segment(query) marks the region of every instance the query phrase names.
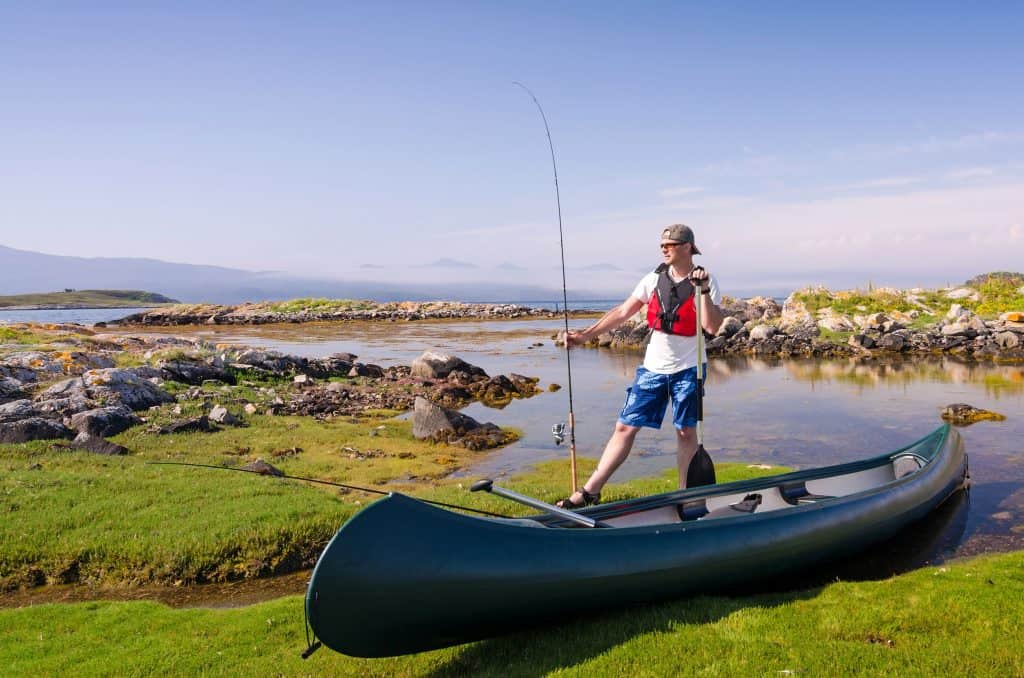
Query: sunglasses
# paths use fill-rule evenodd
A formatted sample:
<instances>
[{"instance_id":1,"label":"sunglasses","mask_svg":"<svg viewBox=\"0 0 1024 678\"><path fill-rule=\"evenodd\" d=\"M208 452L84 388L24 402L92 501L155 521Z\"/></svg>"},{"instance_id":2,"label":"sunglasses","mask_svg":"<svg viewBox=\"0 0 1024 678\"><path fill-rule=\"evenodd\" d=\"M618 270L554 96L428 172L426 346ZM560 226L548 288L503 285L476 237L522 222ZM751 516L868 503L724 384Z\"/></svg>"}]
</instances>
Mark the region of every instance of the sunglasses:
<instances>
[{"instance_id":1,"label":"sunglasses","mask_svg":"<svg viewBox=\"0 0 1024 678\"><path fill-rule=\"evenodd\" d=\"M660 243L660 250L672 249L688 243Z\"/></svg>"}]
</instances>

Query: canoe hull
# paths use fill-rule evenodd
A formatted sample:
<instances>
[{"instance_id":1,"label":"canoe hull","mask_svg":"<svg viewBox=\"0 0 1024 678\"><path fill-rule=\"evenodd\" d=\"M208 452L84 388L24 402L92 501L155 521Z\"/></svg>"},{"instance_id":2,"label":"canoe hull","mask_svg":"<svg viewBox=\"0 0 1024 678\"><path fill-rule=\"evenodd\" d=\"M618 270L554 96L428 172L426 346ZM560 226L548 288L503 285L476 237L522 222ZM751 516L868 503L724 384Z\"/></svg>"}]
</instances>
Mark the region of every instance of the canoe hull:
<instances>
[{"instance_id":1,"label":"canoe hull","mask_svg":"<svg viewBox=\"0 0 1024 678\"><path fill-rule=\"evenodd\" d=\"M319 560L307 591L306 608L311 627L325 645L345 654L363 657L391 656L438 648L494 636L573 614L700 593L720 592L805 569L817 563L851 554L886 538L932 511L963 484L967 462L958 433L946 427L937 431L935 456L910 480L818 504L727 519L608 529L525 527L513 521L479 519L439 509L395 493L363 510L337 533Z\"/></svg>"}]
</instances>

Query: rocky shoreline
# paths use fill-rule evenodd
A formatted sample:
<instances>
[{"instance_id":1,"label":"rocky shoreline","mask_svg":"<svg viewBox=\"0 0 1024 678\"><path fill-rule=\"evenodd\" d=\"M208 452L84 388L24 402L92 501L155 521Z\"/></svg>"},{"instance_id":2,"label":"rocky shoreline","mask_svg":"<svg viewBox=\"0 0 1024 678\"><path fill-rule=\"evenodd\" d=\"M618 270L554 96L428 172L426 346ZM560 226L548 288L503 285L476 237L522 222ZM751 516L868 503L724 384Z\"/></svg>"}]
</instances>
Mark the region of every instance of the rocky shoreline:
<instances>
[{"instance_id":1,"label":"rocky shoreline","mask_svg":"<svg viewBox=\"0 0 1024 678\"><path fill-rule=\"evenodd\" d=\"M125 326L232 325L251 325L340 321L402 321L475 319L482 320L528 318L562 318L562 311L511 304L497 304L450 302L369 302L327 301L305 305L295 302L277 303L265 302L234 305L183 305L159 308L131 315L110 323ZM570 315L592 315L595 311L571 311Z\"/></svg>"},{"instance_id":2,"label":"rocky shoreline","mask_svg":"<svg viewBox=\"0 0 1024 678\"><path fill-rule=\"evenodd\" d=\"M948 355L967 360L1024 361L1024 312L1005 312L993 319L985 319L953 300L944 316L930 323L922 324L923 314L917 310L850 314L839 313L828 307L811 312L800 299L802 291L793 293L782 305L769 297L756 297L745 300L725 299L721 307L726 318L716 335L707 337L708 356L745 355L782 358L795 357L833 358L891 355ZM641 350L645 346L648 332L645 316L643 311L622 326L597 338L590 346ZM963 299L964 291L952 290L950 300ZM554 337L559 343L563 340L560 334Z\"/></svg>"},{"instance_id":3,"label":"rocky shoreline","mask_svg":"<svg viewBox=\"0 0 1024 678\"><path fill-rule=\"evenodd\" d=\"M105 439L144 423L149 433L211 432L227 426L243 426L252 415L310 416L320 420L335 417L357 417L377 411L416 411L413 424L417 437L479 450L503 445L515 438L512 434L448 410L476 401L495 407L539 393L537 379L515 374L489 376L484 370L450 355L428 351L409 364L385 368L359 362L356 355L345 353L312 359L242 346L214 345L199 339L158 336L137 337L97 333L76 325L42 327L23 325L13 327L46 334L46 350L16 350L0 356L0 443L20 443L35 440L66 440L72 446L103 454L124 454L130 451Z\"/></svg>"}]
</instances>

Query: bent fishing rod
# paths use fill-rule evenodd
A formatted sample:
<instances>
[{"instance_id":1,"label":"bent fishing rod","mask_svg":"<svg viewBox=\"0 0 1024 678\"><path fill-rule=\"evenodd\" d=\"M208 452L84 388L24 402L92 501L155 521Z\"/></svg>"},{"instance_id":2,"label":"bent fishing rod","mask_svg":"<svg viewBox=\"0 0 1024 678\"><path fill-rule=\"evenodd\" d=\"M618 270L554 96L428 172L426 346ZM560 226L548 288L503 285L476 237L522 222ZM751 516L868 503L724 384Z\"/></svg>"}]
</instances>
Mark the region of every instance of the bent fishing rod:
<instances>
[{"instance_id":1,"label":"bent fishing rod","mask_svg":"<svg viewBox=\"0 0 1024 678\"><path fill-rule=\"evenodd\" d=\"M169 465L204 468L240 472L286 479L295 480L337 487L345 489L380 495L390 495L391 492L319 479L282 474L280 475L248 469L197 463L149 461L146 464L155 465ZM511 518L509 516L475 508L419 498L415 500L428 504L441 507L466 511L498 518Z\"/></svg>"},{"instance_id":2,"label":"bent fishing rod","mask_svg":"<svg viewBox=\"0 0 1024 678\"><path fill-rule=\"evenodd\" d=\"M515 81L512 83L524 89L534 102L542 118L549 146L554 176L559 233L563 299L563 312L566 352L568 399L569 409L568 418L570 449L571 483L572 493L578 492L575 429L570 348L568 337L569 330L568 321L567 293L563 227L557 169L552 139L547 119L542 107L539 101L530 89L520 82ZM560 442L561 430L557 424L554 431L556 442Z\"/></svg>"}]
</instances>

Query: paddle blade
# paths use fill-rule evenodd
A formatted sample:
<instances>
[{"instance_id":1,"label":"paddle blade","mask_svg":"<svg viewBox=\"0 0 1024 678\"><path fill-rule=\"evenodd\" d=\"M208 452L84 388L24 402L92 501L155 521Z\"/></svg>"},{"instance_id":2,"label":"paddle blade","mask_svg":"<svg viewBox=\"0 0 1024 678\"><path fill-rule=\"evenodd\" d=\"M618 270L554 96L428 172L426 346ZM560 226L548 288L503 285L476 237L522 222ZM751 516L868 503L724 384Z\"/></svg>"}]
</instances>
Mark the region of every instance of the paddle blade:
<instances>
[{"instance_id":1,"label":"paddle blade","mask_svg":"<svg viewBox=\"0 0 1024 678\"><path fill-rule=\"evenodd\" d=\"M686 487L688 488L706 485L712 485L716 483L716 478L713 461L702 445L699 445L697 450L688 467Z\"/></svg>"}]
</instances>

